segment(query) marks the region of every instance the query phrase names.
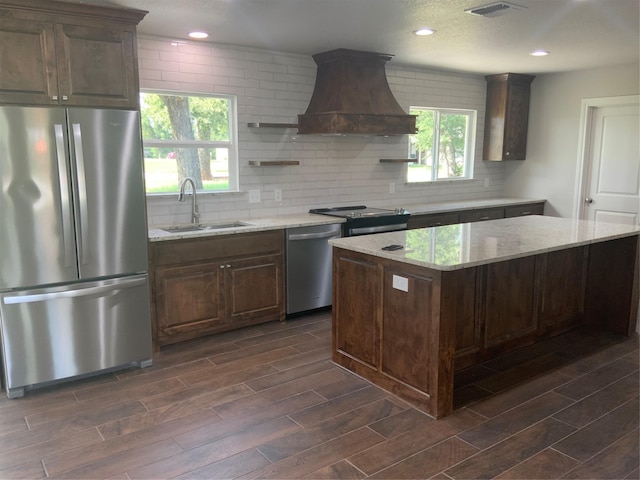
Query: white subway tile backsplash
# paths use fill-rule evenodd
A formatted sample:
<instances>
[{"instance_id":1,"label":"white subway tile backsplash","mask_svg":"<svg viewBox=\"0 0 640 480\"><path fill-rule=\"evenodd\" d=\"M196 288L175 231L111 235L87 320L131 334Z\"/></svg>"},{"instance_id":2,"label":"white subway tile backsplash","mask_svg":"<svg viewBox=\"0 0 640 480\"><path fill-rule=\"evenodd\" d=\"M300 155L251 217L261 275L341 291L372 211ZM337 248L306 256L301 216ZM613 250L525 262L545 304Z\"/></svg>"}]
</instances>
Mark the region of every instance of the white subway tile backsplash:
<instances>
[{"instance_id":1,"label":"white subway tile backsplash","mask_svg":"<svg viewBox=\"0 0 640 480\"><path fill-rule=\"evenodd\" d=\"M199 201L202 221L299 213L314 207L353 203L377 206L401 206L405 204L492 197L502 195L504 179L504 165L481 161L481 154L486 84L484 77L389 64L386 69L389 86L404 110L412 106L448 107L478 110L476 142L475 180L429 184L405 184L406 167L402 164L380 164L379 158L406 158L408 150L407 136L385 137L298 135L296 129L262 130L248 128L248 122L269 122L296 123L298 114L305 113L315 84L316 66L311 57L235 46L187 42L173 46L170 39L139 36L140 83L143 88L237 95L238 112L240 193L200 194ZM148 200L148 222L153 225L188 221L190 206L177 202L177 197L150 196ZM261 167L248 166L249 160L294 160L301 162L298 166ZM258 189L262 192L260 204L248 204L248 189ZM282 190L282 202L274 202L275 188ZM389 194L389 182L395 183L395 194ZM489 178L489 187L485 187L485 178Z\"/></svg>"}]
</instances>

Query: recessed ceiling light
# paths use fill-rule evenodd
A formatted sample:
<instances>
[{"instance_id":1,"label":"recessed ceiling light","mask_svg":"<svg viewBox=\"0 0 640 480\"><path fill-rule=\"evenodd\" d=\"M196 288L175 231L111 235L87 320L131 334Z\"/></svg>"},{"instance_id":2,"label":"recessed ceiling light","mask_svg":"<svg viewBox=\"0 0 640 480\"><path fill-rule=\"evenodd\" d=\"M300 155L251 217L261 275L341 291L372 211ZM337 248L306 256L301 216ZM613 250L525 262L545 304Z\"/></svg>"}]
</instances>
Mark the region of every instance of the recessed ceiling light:
<instances>
[{"instance_id":1,"label":"recessed ceiling light","mask_svg":"<svg viewBox=\"0 0 640 480\"><path fill-rule=\"evenodd\" d=\"M420 36L424 36L431 35L435 33L435 30L430 28L424 27L419 29L418 29L413 32L416 35Z\"/></svg>"},{"instance_id":2,"label":"recessed ceiling light","mask_svg":"<svg viewBox=\"0 0 640 480\"><path fill-rule=\"evenodd\" d=\"M208 38L209 34L205 32L199 31L189 32L189 37L195 39L203 39Z\"/></svg>"},{"instance_id":3,"label":"recessed ceiling light","mask_svg":"<svg viewBox=\"0 0 640 480\"><path fill-rule=\"evenodd\" d=\"M550 52L545 50L538 49L530 53L531 56L546 56L550 54Z\"/></svg>"}]
</instances>

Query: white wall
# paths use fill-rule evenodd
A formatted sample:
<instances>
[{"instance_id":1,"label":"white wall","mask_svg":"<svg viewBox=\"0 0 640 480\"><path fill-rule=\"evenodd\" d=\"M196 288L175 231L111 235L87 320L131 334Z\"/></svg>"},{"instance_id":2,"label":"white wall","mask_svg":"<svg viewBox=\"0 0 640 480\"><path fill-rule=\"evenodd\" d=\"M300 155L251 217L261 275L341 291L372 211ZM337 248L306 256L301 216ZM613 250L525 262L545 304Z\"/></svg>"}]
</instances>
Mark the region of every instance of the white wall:
<instances>
[{"instance_id":1,"label":"white wall","mask_svg":"<svg viewBox=\"0 0 640 480\"><path fill-rule=\"evenodd\" d=\"M389 84L397 100L406 111L412 106L448 107L474 109L478 111L476 143L475 179L431 185L405 185L405 164L379 164L379 158L406 158L408 137L331 137L311 135L297 136L295 130L259 130L247 128L250 121L296 123L298 114L305 113L315 82L316 66L311 57L207 43L172 45L170 39L141 37L139 42L140 87L195 92L212 92L237 95L239 132L239 175L241 193L203 194L199 199L202 222L228 218L254 218L308 211L310 207L356 204L362 203L374 206L402 207L410 204L494 197L502 195L505 165L481 161L486 84L483 77L399 66L391 62L386 66ZM177 202L176 196L148 198L149 225L183 223L189 221L189 205ZM251 167L248 160L290 159L301 161L299 166ZM260 189L262 201L258 204L248 204L248 189ZM282 189L283 202L274 202L274 189ZM395 194L389 194L389 183L395 183ZM489 178L490 187L485 187L485 178Z\"/></svg>"},{"instance_id":2,"label":"white wall","mask_svg":"<svg viewBox=\"0 0 640 480\"><path fill-rule=\"evenodd\" d=\"M544 198L548 200L545 213L549 215L572 218L574 201L576 194L575 189L579 147L581 105L582 99L639 94L640 90L639 64L632 64L582 71L542 75L537 77L532 84L527 149L527 159L523 161L506 163L504 193L508 196L518 196Z\"/></svg>"}]
</instances>

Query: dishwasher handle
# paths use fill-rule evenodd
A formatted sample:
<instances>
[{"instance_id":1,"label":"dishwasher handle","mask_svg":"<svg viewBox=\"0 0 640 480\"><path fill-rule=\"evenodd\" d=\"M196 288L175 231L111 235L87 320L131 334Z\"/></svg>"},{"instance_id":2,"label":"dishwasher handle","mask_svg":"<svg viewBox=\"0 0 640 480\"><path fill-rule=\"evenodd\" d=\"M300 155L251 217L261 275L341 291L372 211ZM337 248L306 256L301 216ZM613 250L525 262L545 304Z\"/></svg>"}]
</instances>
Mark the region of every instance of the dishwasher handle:
<instances>
[{"instance_id":1,"label":"dishwasher handle","mask_svg":"<svg viewBox=\"0 0 640 480\"><path fill-rule=\"evenodd\" d=\"M332 231L315 233L293 234L288 234L288 241L299 241L320 239L331 238L340 238L340 232Z\"/></svg>"}]
</instances>

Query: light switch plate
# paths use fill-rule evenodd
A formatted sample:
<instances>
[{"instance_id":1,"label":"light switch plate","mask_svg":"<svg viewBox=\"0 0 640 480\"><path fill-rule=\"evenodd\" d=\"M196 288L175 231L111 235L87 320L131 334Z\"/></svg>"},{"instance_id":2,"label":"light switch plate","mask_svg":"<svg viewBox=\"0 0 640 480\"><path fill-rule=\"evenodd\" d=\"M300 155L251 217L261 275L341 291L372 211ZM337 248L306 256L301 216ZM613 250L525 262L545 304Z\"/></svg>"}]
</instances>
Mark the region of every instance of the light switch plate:
<instances>
[{"instance_id":1,"label":"light switch plate","mask_svg":"<svg viewBox=\"0 0 640 480\"><path fill-rule=\"evenodd\" d=\"M400 290L406 292L408 292L409 287L408 286L408 278L396 275L393 275L392 280L392 285L394 289Z\"/></svg>"},{"instance_id":2,"label":"light switch plate","mask_svg":"<svg viewBox=\"0 0 640 480\"><path fill-rule=\"evenodd\" d=\"M260 190L249 190L249 203L260 203L261 201L261 195Z\"/></svg>"}]
</instances>

